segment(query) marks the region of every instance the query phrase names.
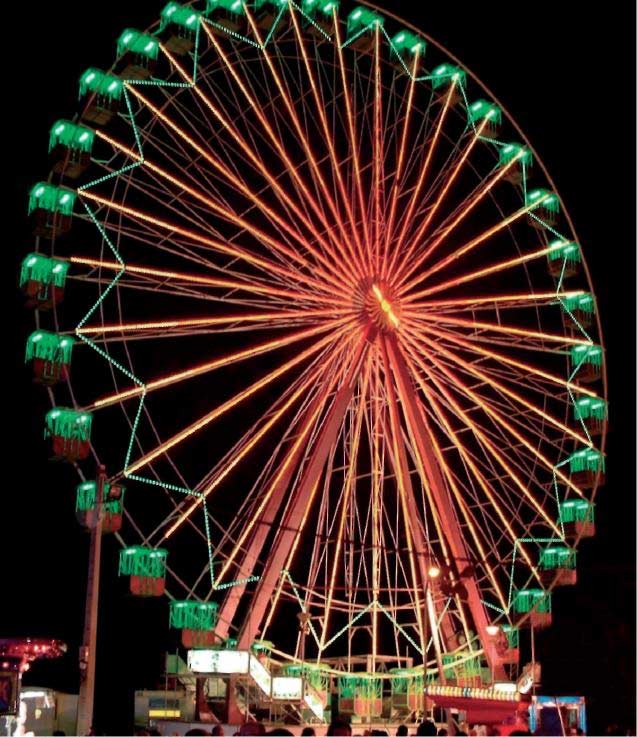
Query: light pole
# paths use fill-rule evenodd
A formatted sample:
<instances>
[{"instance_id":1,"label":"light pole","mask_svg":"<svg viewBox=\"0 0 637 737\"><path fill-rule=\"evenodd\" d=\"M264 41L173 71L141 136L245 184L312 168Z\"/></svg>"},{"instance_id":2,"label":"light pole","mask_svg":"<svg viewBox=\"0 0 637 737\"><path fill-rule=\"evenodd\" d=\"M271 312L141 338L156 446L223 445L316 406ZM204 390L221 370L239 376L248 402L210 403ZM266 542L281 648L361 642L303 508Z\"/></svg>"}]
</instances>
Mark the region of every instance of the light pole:
<instances>
[{"instance_id":1,"label":"light pole","mask_svg":"<svg viewBox=\"0 0 637 737\"><path fill-rule=\"evenodd\" d=\"M89 734L92 726L93 716L98 607L101 552L103 494L106 475L104 466L99 464L97 473L96 492L96 523L90 534L89 559L83 637L79 660L80 676L80 687L78 703L77 724L77 734L81 736Z\"/></svg>"}]
</instances>

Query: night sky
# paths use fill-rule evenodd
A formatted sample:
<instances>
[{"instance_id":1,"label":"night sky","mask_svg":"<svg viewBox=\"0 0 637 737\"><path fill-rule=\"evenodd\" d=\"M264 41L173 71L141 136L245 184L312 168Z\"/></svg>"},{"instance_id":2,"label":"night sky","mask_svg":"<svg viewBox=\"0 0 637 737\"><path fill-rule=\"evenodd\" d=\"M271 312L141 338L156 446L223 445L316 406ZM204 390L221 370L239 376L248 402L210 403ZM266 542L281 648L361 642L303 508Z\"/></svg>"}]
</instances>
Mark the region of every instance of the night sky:
<instances>
[{"instance_id":1,"label":"night sky","mask_svg":"<svg viewBox=\"0 0 637 737\"><path fill-rule=\"evenodd\" d=\"M633 186L634 137L633 62L625 51L633 46L625 36L635 19L590 9L572 0L549 3L418 3L411 0L378 2L417 25L449 49L492 89L527 135L548 168L571 215L592 274L606 342L611 420L608 439L607 483L597 498L597 537L583 542L578 555L578 586L560 589L554 599L554 625L538 636L538 659L543 663L544 693L586 695L592 729L598 731L609 721L634 725L635 645L635 518L634 275ZM89 66L108 68L114 55L116 38L124 27L147 27L162 7L160 0L111 0L107 3L66 0L61 3L13 3L4 9L3 157L5 165L3 292L11 335L2 354L6 361L3 413L5 476L0 493L0 538L3 542L0 581L0 636L25 635L58 637L69 643L69 654L61 660L35 665L24 682L71 691L77 691L77 649L81 636L88 539L73 517L75 471L46 462L41 419L49 404L43 389L33 386L22 361L25 337L33 330L33 315L22 309L16 286L18 267L32 240L26 222L27 191L32 183L47 176L47 136L52 123L77 111L77 77ZM168 629L166 602L134 600L117 577L117 544L108 538L104 545L96 724L99 730L122 733L131 730L133 689L160 686L162 650L176 641Z\"/></svg>"}]
</instances>

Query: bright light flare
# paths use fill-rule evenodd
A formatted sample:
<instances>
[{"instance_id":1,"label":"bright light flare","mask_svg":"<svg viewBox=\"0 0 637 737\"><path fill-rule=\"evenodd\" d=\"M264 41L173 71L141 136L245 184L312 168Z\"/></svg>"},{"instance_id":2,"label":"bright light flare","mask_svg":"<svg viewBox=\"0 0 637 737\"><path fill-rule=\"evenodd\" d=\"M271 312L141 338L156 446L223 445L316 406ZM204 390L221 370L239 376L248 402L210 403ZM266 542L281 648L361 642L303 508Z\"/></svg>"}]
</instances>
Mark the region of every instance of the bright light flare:
<instances>
[{"instance_id":1,"label":"bright light flare","mask_svg":"<svg viewBox=\"0 0 637 737\"><path fill-rule=\"evenodd\" d=\"M386 300L378 286L374 284L372 290L378 301L381 309L387 316L396 329L399 325L400 321L393 311L392 305Z\"/></svg>"}]
</instances>

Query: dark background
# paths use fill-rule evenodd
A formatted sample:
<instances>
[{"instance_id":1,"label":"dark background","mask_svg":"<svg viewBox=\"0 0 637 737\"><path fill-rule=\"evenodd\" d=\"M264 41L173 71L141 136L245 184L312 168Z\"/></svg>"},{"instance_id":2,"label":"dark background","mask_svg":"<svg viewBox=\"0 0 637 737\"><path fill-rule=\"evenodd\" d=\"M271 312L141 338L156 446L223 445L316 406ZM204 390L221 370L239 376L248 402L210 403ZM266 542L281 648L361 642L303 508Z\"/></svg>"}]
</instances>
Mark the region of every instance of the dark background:
<instances>
[{"instance_id":1,"label":"dark background","mask_svg":"<svg viewBox=\"0 0 637 737\"><path fill-rule=\"evenodd\" d=\"M635 727L635 526L634 217L634 100L632 19L617 2L593 7L569 0L550 3L418 3L411 0L378 2L423 29L452 52L491 88L525 132L550 172L576 226L592 276L606 339L611 416L608 443L608 480L597 501L597 537L584 543L578 556L578 586L559 590L552 629L538 636L538 658L543 664L543 692L553 694L584 694L587 699L591 734L599 734L610 721ZM103 4L66 0L56 3L13 3L4 9L3 156L7 191L2 201L5 309L11 334L4 342L3 448L5 476L0 487L0 636L25 635L58 637L69 643L69 654L61 660L36 664L24 682L77 692L77 649L81 636L88 541L70 512L76 476L72 470L46 463L40 418L49 406L44 392L34 388L22 363L25 338L33 328L32 315L22 311L16 289L18 265L31 243L26 221L27 190L34 181L47 176L47 132L56 118L72 116L77 109L77 79L87 66L110 67L116 38L124 27L147 27L158 14L162 2L113 0ZM99 731L122 734L132 730L133 690L159 686L163 649L171 644L165 602L133 600L126 592L125 582L116 579L116 542L107 538L104 548L95 725Z\"/></svg>"}]
</instances>

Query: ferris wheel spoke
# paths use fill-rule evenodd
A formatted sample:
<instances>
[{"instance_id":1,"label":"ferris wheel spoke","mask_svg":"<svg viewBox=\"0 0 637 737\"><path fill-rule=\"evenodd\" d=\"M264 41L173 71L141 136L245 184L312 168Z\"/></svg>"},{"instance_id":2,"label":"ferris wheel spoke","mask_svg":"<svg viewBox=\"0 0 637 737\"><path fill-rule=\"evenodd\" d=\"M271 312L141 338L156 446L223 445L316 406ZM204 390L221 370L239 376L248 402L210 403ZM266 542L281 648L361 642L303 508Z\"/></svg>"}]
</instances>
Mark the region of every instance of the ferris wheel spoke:
<instances>
[{"instance_id":1,"label":"ferris wheel spoke","mask_svg":"<svg viewBox=\"0 0 637 737\"><path fill-rule=\"evenodd\" d=\"M224 62L227 69L259 119L281 159L284 163L289 174L303 195L305 201L331 237L332 231L323 211L298 173L296 165L292 162L257 102L248 90L212 33L204 25L204 29L217 53ZM195 86L195 92L235 140L256 168L298 216L299 211L282 189L276 180L233 127L202 92ZM337 223L342 236L345 236L344 228L328 189L323 179L302 129L299 133L314 174L321 186L323 194ZM295 112L284 91L281 87L281 94L287 109L293 112L292 120L298 122ZM258 34L250 13L246 7L246 16ZM343 270L340 276L349 282L350 276ZM333 258L332 268L339 262ZM269 58L264 48L263 53ZM277 74L275 80L280 81Z\"/></svg>"},{"instance_id":2,"label":"ferris wheel spoke","mask_svg":"<svg viewBox=\"0 0 637 737\"><path fill-rule=\"evenodd\" d=\"M490 545L485 537L484 543L481 541L479 531L483 531L474 513L466 502L464 495L459 487L456 475L447 462L434 433L430 432L432 447L455 499L457 505L474 542L477 553L477 558L484 568L487 577L503 610L507 609L507 602L493 569L489 562L489 556L484 545ZM500 557L496 553L495 560ZM497 552L497 547L493 547Z\"/></svg>"},{"instance_id":3,"label":"ferris wheel spoke","mask_svg":"<svg viewBox=\"0 0 637 737\"><path fill-rule=\"evenodd\" d=\"M411 361L411 371L421 390L440 420L453 444L466 464L470 469L486 497L498 516L503 527L507 531L512 545L516 544L519 538L510 523L512 518L506 516L487 481L454 430L442 409L441 405L422 378L420 371L424 371L427 375L431 375L418 357L412 349L410 349ZM439 393L446 398L456 415L464 420L465 424L470 428L473 423L466 416L458 405L439 382L434 382ZM520 551L529 568L539 581L539 577L533 561L525 546L518 543Z\"/></svg>"},{"instance_id":4,"label":"ferris wheel spoke","mask_svg":"<svg viewBox=\"0 0 637 737\"><path fill-rule=\"evenodd\" d=\"M219 325L229 325L245 323L262 322L276 325L277 322L293 320L297 322L307 321L316 324L316 318L331 318L330 322L335 318L343 316L331 309L324 309L320 310L307 310L267 312L260 312L203 318L189 318L177 320L166 320L146 322L111 324L113 325L85 326L77 328L75 332L79 335L105 335L109 333L122 333L152 331L168 331L199 327L209 327Z\"/></svg>"},{"instance_id":5,"label":"ferris wheel spoke","mask_svg":"<svg viewBox=\"0 0 637 737\"><path fill-rule=\"evenodd\" d=\"M290 5L289 10L295 32L297 43L300 48L307 76L309 79L316 110L320 121L325 143L328 148L331 163L331 167L350 225L350 230L356 246L356 251L353 243L350 247L350 238L345 239L344 243L348 248L353 261L357 266L357 274L362 278L365 267L365 252L356 223L355 215L351 206L350 199L346 191L341 170L341 163L338 158L334 145L332 132L329 127L325 112L325 102L322 98L305 46L301 33L298 19L292 5ZM264 48L264 55L268 58L267 52Z\"/></svg>"},{"instance_id":6,"label":"ferris wheel spoke","mask_svg":"<svg viewBox=\"0 0 637 737\"><path fill-rule=\"evenodd\" d=\"M273 250L278 255L282 254L302 267L309 268L308 262L293 249L267 234L264 231L204 194L192 188L182 180L170 174L149 160L134 152L104 133L98 130L96 135L106 141L114 147L134 159L141 162L143 167L153 172L173 185L179 190L186 192L218 214L227 221L252 234L257 240ZM332 274L324 271L319 267L314 266L312 270L325 279L340 286L341 282L335 279Z\"/></svg>"},{"instance_id":7,"label":"ferris wheel spoke","mask_svg":"<svg viewBox=\"0 0 637 737\"><path fill-rule=\"evenodd\" d=\"M322 134L322 139L328 151L327 157L333 178L336 199L340 197L340 201L345 210L349 227L347 233L344 224L341 228L343 245L347 250L360 280L365 270L365 250L361 240L354 213L344 182L341 169L342 163L337 155L333 140L334 136L328 124L326 114L326 103L309 59L305 44L302 37L296 12L290 4L289 11L294 29L296 44L300 50L306 75L310 83L310 88ZM290 111L295 120L299 119L293 106ZM331 204L334 200L330 197L328 202L333 213L335 208ZM268 49L264 49L265 58L269 60ZM278 78L274 70L275 79Z\"/></svg>"},{"instance_id":8,"label":"ferris wheel spoke","mask_svg":"<svg viewBox=\"0 0 637 737\"><path fill-rule=\"evenodd\" d=\"M430 329L433 337L434 332L439 335L469 351L495 360L501 363L519 370L521 379L533 375L550 384L559 384L566 392L575 392L595 398L599 398L596 392L582 385L574 384L569 380L542 370L530 363L519 361L501 352L486 349L474 341L468 336L461 336L458 332L432 326Z\"/></svg>"},{"instance_id":9,"label":"ferris wheel spoke","mask_svg":"<svg viewBox=\"0 0 637 737\"><path fill-rule=\"evenodd\" d=\"M454 78L450 85L442 107L438 115L435 130L431 142L426 148L427 152L416 183L403 216L399 234L395 241L395 245L388 271L394 273L397 258L402 254L402 249L408 230L413 224L414 210L420 201L422 191L433 155L452 99L455 91L456 81ZM404 260L410 258L414 245L413 239L405 252ZM394 232L388 232L388 241L394 241Z\"/></svg>"},{"instance_id":10,"label":"ferris wheel spoke","mask_svg":"<svg viewBox=\"0 0 637 737\"><path fill-rule=\"evenodd\" d=\"M371 239L366 215L368 208L364 193L359 147L355 113L353 107L353 103L350 93L350 86L344 61L342 45L340 35L340 22L337 15L337 10L335 6L333 10L334 32L334 43L338 57L341 82L346 111L347 129L349 136L349 144L353 163L354 179L354 188L356 192L362 228L368 256L371 248ZM370 265L369 260L366 265Z\"/></svg>"},{"instance_id":11,"label":"ferris wheel spoke","mask_svg":"<svg viewBox=\"0 0 637 737\"><path fill-rule=\"evenodd\" d=\"M489 121L486 116L470 138L469 142L465 147L460 157L446 178L444 183L434 202L428 209L427 214L423 221L418 228L411 242L419 243L422 239L431 223L431 222L464 166L475 146L481 139L482 134Z\"/></svg>"},{"instance_id":12,"label":"ferris wheel spoke","mask_svg":"<svg viewBox=\"0 0 637 737\"><path fill-rule=\"evenodd\" d=\"M497 304L497 309L513 309L530 306L537 302L541 306L552 306L561 301L580 296L584 296L586 292L578 290L510 294L497 294L475 297L434 300L425 300L421 302L415 302L410 305L410 309L439 313L440 311L455 312L482 310L492 311Z\"/></svg>"},{"instance_id":13,"label":"ferris wheel spoke","mask_svg":"<svg viewBox=\"0 0 637 737\"><path fill-rule=\"evenodd\" d=\"M287 336L283 336L236 352L220 358L190 367L148 382L146 384L112 394L97 400L90 406L89 410L95 410L161 389L208 372L246 360L294 343L307 338L316 336L333 328L333 334L326 336L301 354L301 356L310 355L332 341L336 340L346 330L347 320L339 323L322 325L297 332Z\"/></svg>"},{"instance_id":14,"label":"ferris wheel spoke","mask_svg":"<svg viewBox=\"0 0 637 737\"><path fill-rule=\"evenodd\" d=\"M326 556L328 546L319 544L319 536L318 531L315 535L315 541L312 552L312 559L309 567L304 599L298 599L303 612L311 612L317 593L317 582L322 556ZM311 511L313 502L321 484L317 482L314 486L308 498L304 513L284 567L284 571L290 571ZM274 616L286 580L282 574L269 610L266 616L263 628L264 633L268 630ZM323 493L321 502L322 512L325 512L330 480L333 470L336 444L332 449L328 461L327 468L323 483ZM319 652L320 641L315 628L310 622L310 629L317 646L317 652ZM324 539L328 539L327 534ZM320 552L321 556L316 554Z\"/></svg>"},{"instance_id":15,"label":"ferris wheel spoke","mask_svg":"<svg viewBox=\"0 0 637 737\"><path fill-rule=\"evenodd\" d=\"M346 303L324 297L310 293L287 290L253 280L249 282L243 281L219 278L181 272L158 269L137 264L102 261L81 256L70 256L68 260L72 264L82 265L102 270L109 270L134 275L147 280L156 285L155 290L161 288L167 283L174 283L178 286L185 284L191 284L199 286L244 291L286 300L305 301L323 304L335 304L343 307ZM203 292L196 295L206 298Z\"/></svg>"},{"instance_id":16,"label":"ferris wheel spoke","mask_svg":"<svg viewBox=\"0 0 637 737\"><path fill-rule=\"evenodd\" d=\"M391 186L389 213L387 219L383 276L387 276L387 261L390 239L393 234L398 196L405 158L412 111L414 94L416 87L416 78L420 60L420 48L416 48L408 88L407 99L398 152L398 156Z\"/></svg>"},{"instance_id":17,"label":"ferris wheel spoke","mask_svg":"<svg viewBox=\"0 0 637 737\"><path fill-rule=\"evenodd\" d=\"M430 354L429 357L431 361L449 381L449 385L454 387L458 392L466 395L490 417L499 427L503 428L521 444L535 458L541 462L549 473L554 473L563 483L574 491L578 496L583 497L583 492L552 462L536 448L538 435L537 428L534 432L531 427L525 423L525 429L536 436L536 443L531 443L518 432L502 413L496 410L485 398L474 391L454 372L443 363ZM459 357L455 357L449 352L450 357L468 371L468 366ZM505 436L504 440L509 448L510 441ZM516 419L513 415L509 414L509 419ZM448 352L443 349L441 353L445 354Z\"/></svg>"},{"instance_id":18,"label":"ferris wheel spoke","mask_svg":"<svg viewBox=\"0 0 637 737\"><path fill-rule=\"evenodd\" d=\"M246 197L254 202L264 214L283 230L298 241L305 251L309 252L316 260L325 264L325 258L313 247L309 241L298 234L288 221L277 214L265 201L249 188L219 159L213 156L137 90L133 87L127 88L158 118L185 141L216 170ZM286 196L282 186L275 182L273 188L276 195L295 215L299 219L325 251L330 254L332 263L338 261L332 246L315 228L302 211Z\"/></svg>"},{"instance_id":19,"label":"ferris wheel spoke","mask_svg":"<svg viewBox=\"0 0 637 737\"><path fill-rule=\"evenodd\" d=\"M530 330L513 326L454 317L444 313L432 314L425 311L416 312L419 325L431 328L432 324L453 325L477 331L481 330L519 337L540 342L532 345L536 349L542 350L545 343L556 343L562 347L582 345L586 342L579 338L572 338L566 335Z\"/></svg>"},{"instance_id":20,"label":"ferris wheel spoke","mask_svg":"<svg viewBox=\"0 0 637 737\"><path fill-rule=\"evenodd\" d=\"M375 272L381 273L381 234L382 230L381 219L384 212L384 167L385 157L383 145L382 118L382 97L380 67L380 25L376 23L374 33L374 78L372 156L373 185L374 193L374 209L373 216L374 230Z\"/></svg>"},{"instance_id":21,"label":"ferris wheel spoke","mask_svg":"<svg viewBox=\"0 0 637 737\"><path fill-rule=\"evenodd\" d=\"M422 332L419 337L421 347L425 346L433 362L435 360L432 354L438 352L451 360L474 376L485 382L487 386L493 387L523 407L549 423L578 442L588 446L590 442L587 438L561 422L526 399L494 378L493 374L489 375L485 373L472 364L464 360L455 352L443 347L439 343ZM466 390L466 384L461 384L462 388Z\"/></svg>"},{"instance_id":22,"label":"ferris wheel spoke","mask_svg":"<svg viewBox=\"0 0 637 737\"><path fill-rule=\"evenodd\" d=\"M266 273L276 273L294 282L313 286L321 291L329 291L329 287L323 283L299 272L294 272L278 265L273 262L251 253L240 247L223 243L193 231L188 230L181 227L113 201L104 198L84 190L81 194L83 198L91 200L117 211L137 221L151 224L169 232L178 234L194 242L212 249L220 253L241 259L262 270Z\"/></svg>"},{"instance_id":23,"label":"ferris wheel spoke","mask_svg":"<svg viewBox=\"0 0 637 737\"><path fill-rule=\"evenodd\" d=\"M256 506L250 512L250 524L257 518L263 521L257 533L251 536L249 546L245 550L236 575L242 580L248 580L254 569L255 564L265 543L265 535L272 526L282 504L282 495L289 480L296 469L298 459L302 450L300 446L294 454L287 454L286 459L290 459L288 469L281 478L274 480L275 490L261 513ZM263 631L267 631L282 594L286 576L292 582L289 573L295 553L319 485L317 481L309 492L302 519L297 529L285 564L278 578L278 584L270 605ZM233 618L245 589L245 583L232 588L224 601L220 615L222 623L221 636L227 635L227 625ZM338 368L341 357L336 355L320 366L320 371L328 383L339 374ZM303 415L297 412L297 418L306 417L308 413L320 400L324 390L320 386L311 398L304 406ZM318 639L312 625L309 626L318 644ZM240 541L236 541L233 551L235 551ZM312 592L307 592L306 603Z\"/></svg>"},{"instance_id":24,"label":"ferris wheel spoke","mask_svg":"<svg viewBox=\"0 0 637 737\"><path fill-rule=\"evenodd\" d=\"M385 344L393 374L400 394L408 432L418 459L418 468L422 476L423 484L428 484L438 512L443 522L444 531L453 559L457 561L468 559L465 543L456 518L453 512L453 506L436 458L432 451L429 438L431 430L421 406L414 394L411 385L414 370L410 371L406 362L404 352L395 340L387 340ZM504 672L501 664L494 661L494 653L486 647L489 641L486 629L488 621L478 587L473 578L467 578L464 583L468 593L468 606L481 641L485 645L485 656L496 674L502 675Z\"/></svg>"},{"instance_id":25,"label":"ferris wheel spoke","mask_svg":"<svg viewBox=\"0 0 637 737\"><path fill-rule=\"evenodd\" d=\"M515 258L502 261L492 265L449 280L429 288L411 294L407 294L403 299L404 303L410 303L435 293L488 276L513 268L520 266L547 255L551 249L547 247ZM489 231L489 236L504 227L500 224ZM416 279L413 283L404 288L404 292L408 292L420 279ZM481 241L486 240L487 236L483 234L480 238Z\"/></svg>"},{"instance_id":26,"label":"ferris wheel spoke","mask_svg":"<svg viewBox=\"0 0 637 737\"><path fill-rule=\"evenodd\" d=\"M529 501L536 511L545 521L549 527L557 537L561 537L561 533L554 521L548 515L544 508L530 492L527 486L513 469L493 443L464 410L460 406L447 389L430 373L432 379L442 394L450 403L454 410L481 443L490 453L509 476L525 498ZM427 357L437 368L440 364L433 354L437 344L425 338L426 345L431 346L427 352ZM556 424L563 430L572 434L572 430L537 408L533 409L545 419ZM419 368L426 372L427 370L420 360L414 357L414 361ZM521 403L528 404L523 398L519 397Z\"/></svg>"},{"instance_id":27,"label":"ferris wheel spoke","mask_svg":"<svg viewBox=\"0 0 637 737\"><path fill-rule=\"evenodd\" d=\"M263 416L267 419L257 431L258 423L245 433L242 437L206 477L195 487L199 490L199 497L194 500L184 499L176 512L180 515L163 534L162 542L166 541L173 533L187 521L192 514L212 493L222 482L286 414L290 408L316 386L318 386L330 362L329 345L316 357L295 383L278 398L271 410ZM223 545L230 531L225 531L218 548ZM293 418L288 427L290 429L295 426L297 419ZM271 462L275 458L276 452L271 455ZM244 575L238 578L247 578L249 574ZM247 497L243 506L248 502ZM183 511L184 507L189 507Z\"/></svg>"},{"instance_id":28,"label":"ferris wheel spoke","mask_svg":"<svg viewBox=\"0 0 637 737\"><path fill-rule=\"evenodd\" d=\"M410 570L414 592L416 615L422 654L426 657L426 641L422 616L423 608L420 601L419 591L424 587L428 576L426 562L428 556L422 545L422 539L418 526L420 520L411 483L404 446L401 435L397 394L403 402L405 401L398 386L396 391L392 378L392 371L387 343L383 340L380 347L381 351L385 378L385 387L388 403L388 415L391 440L389 447L389 458L394 469L404 523ZM419 583L416 561L416 557L421 578Z\"/></svg>"},{"instance_id":29,"label":"ferris wheel spoke","mask_svg":"<svg viewBox=\"0 0 637 737\"><path fill-rule=\"evenodd\" d=\"M502 167L489 179L485 181L456 208L457 214L453 213L450 217L451 223L443 222L439 228L431 234L431 243L424 239L422 253L418 254L417 258L411 259L423 238L417 236L413 238L408 252L402 260L397 269L397 279L400 286L415 273L419 273L420 280L442 268L454 259L463 255L459 251L436 263L434 267L424 274L420 273L422 266L431 256L434 251L485 198L493 189L503 179L516 163L517 158L513 158L509 163Z\"/></svg>"},{"instance_id":30,"label":"ferris wheel spoke","mask_svg":"<svg viewBox=\"0 0 637 737\"><path fill-rule=\"evenodd\" d=\"M252 633L259 628L280 574L281 567L285 561L294 539L294 535L302 516L305 502L312 488L317 484L330 451L338 435L367 351L368 329L357 336L353 353L341 372L330 382L318 407L312 411L307 423L288 453L286 464L290 463L301 447L305 447L306 462L299 480L294 489L286 510L283 522L275 539L271 553L253 599L253 605L241 631L239 642L240 647L245 646ZM335 394L311 448L307 450L307 437L326 407L327 396L334 389ZM262 507L268 502L268 498L274 493L285 472L285 463L264 496ZM226 572L232 561L230 557L223 568Z\"/></svg>"}]
</instances>

